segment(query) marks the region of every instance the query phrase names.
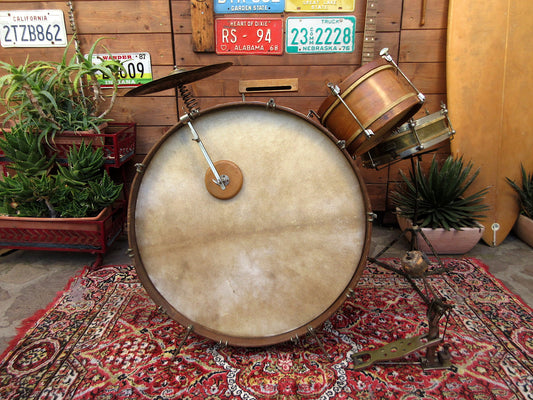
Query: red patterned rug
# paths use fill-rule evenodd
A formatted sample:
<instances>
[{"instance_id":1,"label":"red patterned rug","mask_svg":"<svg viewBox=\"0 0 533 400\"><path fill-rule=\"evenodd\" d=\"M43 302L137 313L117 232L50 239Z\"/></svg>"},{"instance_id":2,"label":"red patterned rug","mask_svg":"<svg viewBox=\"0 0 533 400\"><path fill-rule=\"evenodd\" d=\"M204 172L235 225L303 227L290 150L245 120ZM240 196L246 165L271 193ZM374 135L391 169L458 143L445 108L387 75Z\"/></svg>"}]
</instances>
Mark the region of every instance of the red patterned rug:
<instances>
[{"instance_id":1,"label":"red patterned rug","mask_svg":"<svg viewBox=\"0 0 533 400\"><path fill-rule=\"evenodd\" d=\"M449 274L433 276L430 280L433 287L454 306L446 331L445 341L450 344L452 367L444 370L422 370L419 365L374 365L362 371L354 371L351 354L379 347L398 339L427 332L426 306L404 278L372 265L367 266L354 295L317 332L327 353L332 357L329 361L314 338L262 348L225 347L193 334L189 336L179 354L173 355L186 330L162 313L148 296L138 280L134 268L129 266L108 266L95 271L83 270L46 310L26 323L26 329L3 354L0 363L0 399L370 399L533 399L533 310L525 305L488 273L484 265L473 259L449 260L445 263L454 268Z\"/></svg>"}]
</instances>

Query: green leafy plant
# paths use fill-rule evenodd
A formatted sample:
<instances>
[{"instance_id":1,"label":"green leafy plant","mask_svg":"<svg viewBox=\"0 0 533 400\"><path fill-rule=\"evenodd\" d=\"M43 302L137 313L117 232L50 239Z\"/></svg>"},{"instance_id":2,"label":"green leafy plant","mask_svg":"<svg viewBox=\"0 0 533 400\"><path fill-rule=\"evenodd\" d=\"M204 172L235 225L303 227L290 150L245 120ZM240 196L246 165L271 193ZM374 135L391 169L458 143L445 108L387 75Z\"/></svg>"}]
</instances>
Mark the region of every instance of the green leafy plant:
<instances>
[{"instance_id":1,"label":"green leafy plant","mask_svg":"<svg viewBox=\"0 0 533 400\"><path fill-rule=\"evenodd\" d=\"M98 44L103 39L97 39L86 56L78 51L71 57L67 56L71 44L66 49L60 62L40 61L26 62L20 66L15 66L0 60L0 68L6 72L0 79L0 97L6 110L1 116L7 121L23 122L27 125L34 127L42 139L53 138L58 131L85 131L93 129L99 132L99 126L109 120L105 118L115 104L118 86L117 72L124 67L114 59L94 61L93 56ZM97 74L102 74L109 78L114 88L108 102L103 95L97 79Z\"/></svg>"},{"instance_id":2,"label":"green leafy plant","mask_svg":"<svg viewBox=\"0 0 533 400\"><path fill-rule=\"evenodd\" d=\"M10 133L6 133L6 140L0 140L0 147L12 161L10 165L17 173L13 176L7 176L0 180L0 214L12 216L31 217L73 217L77 218L95 216L104 208L112 204L120 195L123 185L114 183L103 167L104 161L102 148L93 149L90 143L83 143L78 147L72 146L67 158L67 167L55 163L55 154L48 158L37 143L39 139L19 126Z\"/></svg>"},{"instance_id":3,"label":"green leafy plant","mask_svg":"<svg viewBox=\"0 0 533 400\"><path fill-rule=\"evenodd\" d=\"M520 212L529 218L533 218L533 174L527 174L523 165L521 165L521 186L509 178L506 178L507 181L516 192L519 196Z\"/></svg>"},{"instance_id":4,"label":"green leafy plant","mask_svg":"<svg viewBox=\"0 0 533 400\"><path fill-rule=\"evenodd\" d=\"M488 191L488 187L465 197L465 192L479 174L479 169L472 173L473 166L471 162L464 164L463 159L449 156L439 169L438 161L434 157L426 174L423 170L419 161L413 171L409 171L409 178L400 170L403 183L398 190L392 193L392 202L400 211L400 215L410 219L420 227L452 229L461 230L461 228L478 226L478 220L484 217L483 212L488 211L488 206L482 203L484 197Z\"/></svg>"}]
</instances>

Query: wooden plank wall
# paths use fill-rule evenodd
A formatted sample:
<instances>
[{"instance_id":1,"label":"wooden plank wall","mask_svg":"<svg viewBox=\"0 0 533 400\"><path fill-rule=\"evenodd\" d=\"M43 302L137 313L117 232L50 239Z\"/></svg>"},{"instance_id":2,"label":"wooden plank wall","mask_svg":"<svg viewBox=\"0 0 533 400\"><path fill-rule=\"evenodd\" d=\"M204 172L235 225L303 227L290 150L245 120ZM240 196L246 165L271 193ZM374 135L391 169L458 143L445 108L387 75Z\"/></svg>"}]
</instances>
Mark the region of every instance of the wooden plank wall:
<instances>
[{"instance_id":1,"label":"wooden plank wall","mask_svg":"<svg viewBox=\"0 0 533 400\"><path fill-rule=\"evenodd\" d=\"M106 37L103 43L112 52L150 52L154 79L168 75L176 64L180 67L195 67L230 61L235 65L223 72L189 85L202 110L217 104L242 101L238 81L256 79L279 79L294 78L298 80L298 91L288 92L247 94L246 99L262 101L274 98L276 103L307 114L309 110L317 110L329 93L327 82L338 83L360 66L365 16L366 0L357 0L354 14L357 20L355 52L346 54L329 54L265 56L254 55L230 56L194 51L192 41L191 8L196 0L72 0L82 50L87 51L97 38ZM376 55L382 47L388 47L391 54L404 72L427 98L426 104L415 118L437 111L441 102L446 102L445 61L447 13L447 0L426 0L425 24L420 25L423 0L378 0L378 11L376 41ZM117 121L135 121L138 125L138 141L137 159L141 160L151 147L178 119L178 115L183 113L183 103L175 99L174 90L168 90L142 97L120 97L111 116ZM389 192L398 180L398 170L410 168L408 160L383 167L379 171L361 168L361 174L370 193L373 211L390 211ZM0 48L0 59L22 64L28 55L32 59L59 59L64 49L10 49ZM63 9L68 26L68 5L66 1L17 1L1 1L0 10L45 9ZM449 153L449 147L445 145L438 155L443 156ZM279 17L280 14L263 14L258 17ZM298 15L294 13L282 13L281 18ZM424 156L424 163L432 157Z\"/></svg>"}]
</instances>

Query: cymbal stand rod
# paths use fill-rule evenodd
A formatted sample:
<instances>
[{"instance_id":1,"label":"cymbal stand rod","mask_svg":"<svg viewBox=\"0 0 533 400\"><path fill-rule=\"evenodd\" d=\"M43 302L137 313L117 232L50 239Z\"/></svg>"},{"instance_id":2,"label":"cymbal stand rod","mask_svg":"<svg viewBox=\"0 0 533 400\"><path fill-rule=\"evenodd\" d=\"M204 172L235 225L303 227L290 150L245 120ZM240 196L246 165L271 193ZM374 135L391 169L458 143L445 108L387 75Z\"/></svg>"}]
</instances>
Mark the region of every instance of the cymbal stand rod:
<instances>
[{"instance_id":1,"label":"cymbal stand rod","mask_svg":"<svg viewBox=\"0 0 533 400\"><path fill-rule=\"evenodd\" d=\"M192 140L196 142L199 146L202 153L215 177L213 181L215 184L219 185L222 190L226 190L226 184L229 183L227 178L223 179L218 172L214 164L198 134L195 129L190 120L190 115L186 115L181 118L181 120L188 119L187 124L191 132Z\"/></svg>"}]
</instances>

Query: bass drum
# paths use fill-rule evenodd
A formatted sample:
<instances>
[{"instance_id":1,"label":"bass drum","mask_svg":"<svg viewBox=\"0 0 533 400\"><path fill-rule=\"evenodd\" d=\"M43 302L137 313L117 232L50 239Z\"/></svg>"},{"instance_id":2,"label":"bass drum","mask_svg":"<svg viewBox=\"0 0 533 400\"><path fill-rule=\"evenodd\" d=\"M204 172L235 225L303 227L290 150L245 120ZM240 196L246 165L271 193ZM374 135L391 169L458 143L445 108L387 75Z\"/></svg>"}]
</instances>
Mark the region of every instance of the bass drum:
<instances>
[{"instance_id":1,"label":"bass drum","mask_svg":"<svg viewBox=\"0 0 533 400\"><path fill-rule=\"evenodd\" d=\"M304 334L320 325L340 307L357 282L364 268L370 241L369 202L365 187L349 154L337 147L335 138L323 127L291 109L263 103L229 103L204 111L191 122L212 159L238 169L243 179L230 180L227 188L236 192L226 198L211 192L208 165L197 143L192 140L188 124L182 121L170 129L148 154L132 185L128 219L128 234L139 278L154 301L165 309L171 318L201 335L216 341L238 346L262 346L283 342Z\"/></svg>"}]
</instances>

